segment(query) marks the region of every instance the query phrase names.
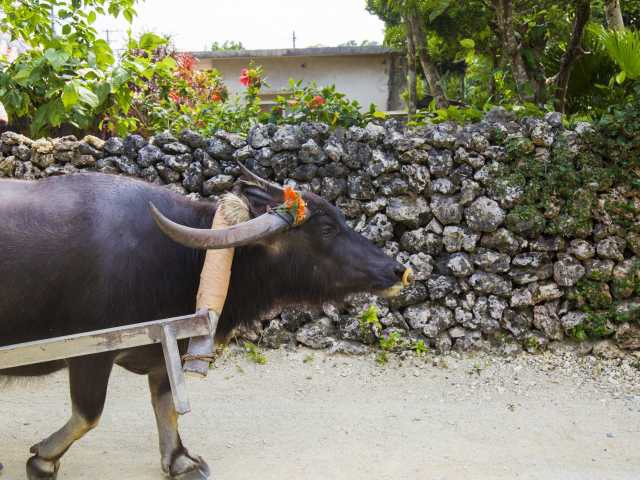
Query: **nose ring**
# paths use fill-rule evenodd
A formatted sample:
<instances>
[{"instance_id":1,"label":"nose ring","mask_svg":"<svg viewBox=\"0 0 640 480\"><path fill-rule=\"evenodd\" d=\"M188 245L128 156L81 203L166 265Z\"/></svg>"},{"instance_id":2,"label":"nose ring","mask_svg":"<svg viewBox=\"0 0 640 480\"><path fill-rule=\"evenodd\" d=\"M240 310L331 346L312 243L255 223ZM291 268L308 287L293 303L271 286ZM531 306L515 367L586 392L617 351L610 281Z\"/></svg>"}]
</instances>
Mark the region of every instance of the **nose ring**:
<instances>
[{"instance_id":1,"label":"nose ring","mask_svg":"<svg viewBox=\"0 0 640 480\"><path fill-rule=\"evenodd\" d=\"M403 287L406 287L413 283L414 279L414 274L412 269L410 268L406 268L404 272L402 277L402 281Z\"/></svg>"}]
</instances>

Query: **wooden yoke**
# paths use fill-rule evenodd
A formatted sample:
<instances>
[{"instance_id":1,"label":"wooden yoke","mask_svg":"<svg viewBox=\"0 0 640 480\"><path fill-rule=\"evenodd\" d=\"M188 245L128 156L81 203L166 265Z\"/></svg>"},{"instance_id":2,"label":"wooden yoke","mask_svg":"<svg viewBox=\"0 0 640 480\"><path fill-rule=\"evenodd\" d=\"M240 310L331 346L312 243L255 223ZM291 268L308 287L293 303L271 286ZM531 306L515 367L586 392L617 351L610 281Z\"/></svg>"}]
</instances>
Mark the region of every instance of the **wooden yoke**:
<instances>
[{"instance_id":1,"label":"wooden yoke","mask_svg":"<svg viewBox=\"0 0 640 480\"><path fill-rule=\"evenodd\" d=\"M184 372L189 375L203 378L207 376L208 370L214 354L214 338L217 325L220 316L227 296L234 253L234 248L209 250L206 254L197 295L196 306L197 311L207 310L212 327L212 335L191 338L183 367ZM222 229L240 223L248 221L250 217L247 205L238 197L232 194L226 194L220 198L219 203L213 222L212 229Z\"/></svg>"}]
</instances>

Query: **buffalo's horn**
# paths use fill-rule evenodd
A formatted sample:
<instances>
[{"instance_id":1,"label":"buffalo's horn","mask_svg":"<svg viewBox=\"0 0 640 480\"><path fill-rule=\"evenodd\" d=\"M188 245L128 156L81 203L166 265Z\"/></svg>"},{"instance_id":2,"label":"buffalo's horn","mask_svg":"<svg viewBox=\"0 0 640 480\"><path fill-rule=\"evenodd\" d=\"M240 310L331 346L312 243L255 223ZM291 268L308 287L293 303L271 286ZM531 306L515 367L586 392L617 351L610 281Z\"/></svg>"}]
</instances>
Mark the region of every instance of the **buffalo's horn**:
<instances>
[{"instance_id":1,"label":"buffalo's horn","mask_svg":"<svg viewBox=\"0 0 640 480\"><path fill-rule=\"evenodd\" d=\"M178 224L168 219L150 202L150 207L153 218L161 231L174 241L188 247L198 249L222 249L246 245L265 237L287 229L292 225L284 216L271 212L266 213L249 221L219 230L193 228Z\"/></svg>"},{"instance_id":2,"label":"buffalo's horn","mask_svg":"<svg viewBox=\"0 0 640 480\"><path fill-rule=\"evenodd\" d=\"M283 188L279 185L271 182L262 178L251 171L244 165L241 162L237 161L238 166L241 169L242 175L248 179L250 183L255 184L261 188L262 188L275 196L279 196L283 195Z\"/></svg>"}]
</instances>

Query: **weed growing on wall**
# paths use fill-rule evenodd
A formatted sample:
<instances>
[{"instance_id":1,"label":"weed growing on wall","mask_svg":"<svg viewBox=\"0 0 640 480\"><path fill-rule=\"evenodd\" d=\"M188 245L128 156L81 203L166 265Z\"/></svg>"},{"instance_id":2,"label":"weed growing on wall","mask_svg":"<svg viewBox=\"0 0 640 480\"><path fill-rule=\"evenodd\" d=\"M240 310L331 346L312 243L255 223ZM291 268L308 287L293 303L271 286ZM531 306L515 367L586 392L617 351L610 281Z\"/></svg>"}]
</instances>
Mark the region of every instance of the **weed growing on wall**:
<instances>
[{"instance_id":1,"label":"weed growing on wall","mask_svg":"<svg viewBox=\"0 0 640 480\"><path fill-rule=\"evenodd\" d=\"M363 337L367 336L371 331L372 327L378 329L378 331L382 331L382 326L379 320L378 315L378 310L375 305L371 305L362 313L359 319L360 332Z\"/></svg>"}]
</instances>

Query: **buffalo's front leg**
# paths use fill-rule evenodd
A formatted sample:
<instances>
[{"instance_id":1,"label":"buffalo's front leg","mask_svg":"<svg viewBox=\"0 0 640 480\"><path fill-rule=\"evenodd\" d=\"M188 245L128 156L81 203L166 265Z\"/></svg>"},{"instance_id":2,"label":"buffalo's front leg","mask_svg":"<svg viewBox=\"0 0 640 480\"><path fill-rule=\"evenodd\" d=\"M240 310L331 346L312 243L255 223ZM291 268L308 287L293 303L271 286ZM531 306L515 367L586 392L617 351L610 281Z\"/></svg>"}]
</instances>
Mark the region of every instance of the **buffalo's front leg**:
<instances>
[{"instance_id":1,"label":"buffalo's front leg","mask_svg":"<svg viewBox=\"0 0 640 480\"><path fill-rule=\"evenodd\" d=\"M205 461L200 457L190 455L183 445L178 430L178 416L174 406L169 381L165 369L149 374L149 383L154 411L158 428L162 470L174 479L183 480L204 480L209 479L209 468Z\"/></svg>"},{"instance_id":2,"label":"buffalo's front leg","mask_svg":"<svg viewBox=\"0 0 640 480\"><path fill-rule=\"evenodd\" d=\"M56 478L60 463L60 459L73 443L81 438L98 424L105 402L108 382L113 364L113 356L104 354L68 360L72 413L71 418L62 428L47 438L32 447L30 452L34 454L27 463L27 476L29 480L52 480Z\"/></svg>"}]
</instances>

